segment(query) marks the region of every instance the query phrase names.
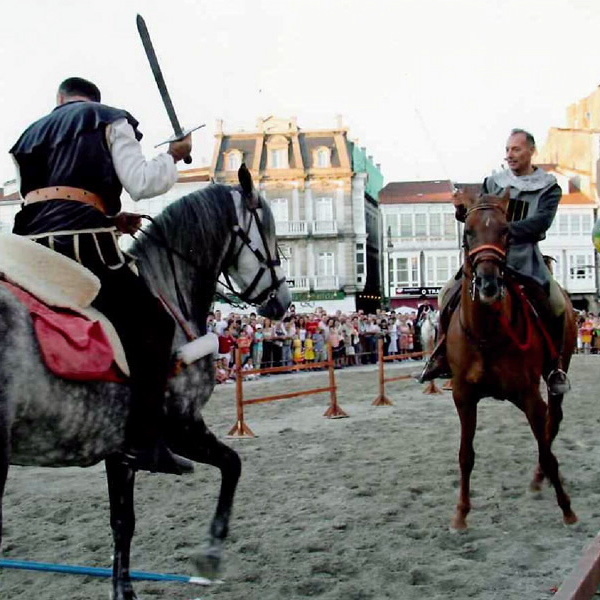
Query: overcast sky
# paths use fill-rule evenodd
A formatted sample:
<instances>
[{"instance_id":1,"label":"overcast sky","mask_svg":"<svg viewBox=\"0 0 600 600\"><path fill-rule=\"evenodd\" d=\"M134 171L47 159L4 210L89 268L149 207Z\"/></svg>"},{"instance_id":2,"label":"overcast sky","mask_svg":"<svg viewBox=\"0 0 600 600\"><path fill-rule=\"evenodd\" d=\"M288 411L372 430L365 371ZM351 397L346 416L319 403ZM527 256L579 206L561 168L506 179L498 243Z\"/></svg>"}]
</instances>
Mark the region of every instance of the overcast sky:
<instances>
[{"instance_id":1,"label":"overcast sky","mask_svg":"<svg viewBox=\"0 0 600 600\"><path fill-rule=\"evenodd\" d=\"M600 0L52 0L4 0L0 1L0 182L13 178L13 168L7 152L26 125L53 109L57 83L74 74L93 80L102 90L104 103L128 109L140 122L148 157L159 151L152 147L170 135L169 125L138 37L134 19L138 11L145 17L179 116L185 127L206 122L207 127L194 135L194 167L211 162L216 119L224 119L226 131L253 130L258 116L297 116L299 126L306 129L334 126L336 114L342 114L352 139L356 138L380 164L386 181L447 178L457 181L478 181L501 164L507 132L514 126L531 130L541 147L550 127L564 125L567 105L591 93L600 82Z\"/></svg>"}]
</instances>

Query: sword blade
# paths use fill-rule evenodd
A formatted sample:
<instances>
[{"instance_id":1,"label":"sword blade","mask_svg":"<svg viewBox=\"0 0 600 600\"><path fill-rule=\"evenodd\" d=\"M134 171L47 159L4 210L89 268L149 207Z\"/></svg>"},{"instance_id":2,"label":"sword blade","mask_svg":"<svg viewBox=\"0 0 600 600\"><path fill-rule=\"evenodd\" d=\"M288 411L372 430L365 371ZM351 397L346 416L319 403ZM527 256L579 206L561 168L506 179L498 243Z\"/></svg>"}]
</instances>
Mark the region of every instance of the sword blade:
<instances>
[{"instance_id":1,"label":"sword blade","mask_svg":"<svg viewBox=\"0 0 600 600\"><path fill-rule=\"evenodd\" d=\"M145 21L142 16L138 14L136 18L137 28L148 60L168 116L175 134L179 138L182 134L182 129L178 119L165 82Z\"/></svg>"}]
</instances>

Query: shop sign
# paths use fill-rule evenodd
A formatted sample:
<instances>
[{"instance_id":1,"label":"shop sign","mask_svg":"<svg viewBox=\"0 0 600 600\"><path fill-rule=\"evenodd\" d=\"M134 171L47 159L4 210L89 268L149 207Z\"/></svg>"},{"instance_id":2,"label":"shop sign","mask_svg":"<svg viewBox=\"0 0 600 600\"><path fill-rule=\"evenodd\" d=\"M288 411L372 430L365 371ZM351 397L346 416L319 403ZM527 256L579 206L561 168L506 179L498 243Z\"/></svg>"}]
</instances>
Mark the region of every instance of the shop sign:
<instances>
[{"instance_id":1,"label":"shop sign","mask_svg":"<svg viewBox=\"0 0 600 600\"><path fill-rule=\"evenodd\" d=\"M403 287L395 289L395 296L434 296L438 295L441 290L441 286L430 286L428 287Z\"/></svg>"}]
</instances>

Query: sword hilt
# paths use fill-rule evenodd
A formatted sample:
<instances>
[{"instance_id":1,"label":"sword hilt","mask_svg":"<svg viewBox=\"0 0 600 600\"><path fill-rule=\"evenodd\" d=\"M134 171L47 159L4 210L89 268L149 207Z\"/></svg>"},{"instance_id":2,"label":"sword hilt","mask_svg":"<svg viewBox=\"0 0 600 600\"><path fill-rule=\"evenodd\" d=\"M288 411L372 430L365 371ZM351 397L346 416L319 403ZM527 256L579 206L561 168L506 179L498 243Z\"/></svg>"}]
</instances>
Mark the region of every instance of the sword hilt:
<instances>
[{"instance_id":1,"label":"sword hilt","mask_svg":"<svg viewBox=\"0 0 600 600\"><path fill-rule=\"evenodd\" d=\"M156 145L155 147L158 147L162 145L176 141L179 141L183 139L189 134L201 128L205 127L205 124L202 124L195 127L183 131L179 134L175 134L168 139ZM183 159L185 164L191 164L192 160L191 154Z\"/></svg>"}]
</instances>

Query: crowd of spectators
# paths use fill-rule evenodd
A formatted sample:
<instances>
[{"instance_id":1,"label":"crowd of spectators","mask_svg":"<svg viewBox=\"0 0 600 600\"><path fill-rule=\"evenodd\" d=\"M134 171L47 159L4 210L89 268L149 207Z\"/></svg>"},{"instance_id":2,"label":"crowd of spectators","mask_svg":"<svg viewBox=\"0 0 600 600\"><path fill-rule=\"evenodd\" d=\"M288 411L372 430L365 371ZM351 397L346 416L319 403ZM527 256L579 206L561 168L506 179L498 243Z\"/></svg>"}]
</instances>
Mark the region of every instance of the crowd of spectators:
<instances>
[{"instance_id":1,"label":"crowd of spectators","mask_svg":"<svg viewBox=\"0 0 600 600\"><path fill-rule=\"evenodd\" d=\"M217 383L225 383L234 380L234 351L237 347L241 353L243 369L247 370L301 364L319 363L327 360L327 344L331 345L336 368L342 368L377 362L377 341L383 338L384 355L406 354L419 351L420 347L417 332L417 315L423 312L421 308L408 314L379 310L374 314L364 314L363 310L347 314L338 310L333 315L318 307L311 313L299 314L293 304L282 320L272 321L252 313L245 315L234 313L224 316L219 310L209 313L207 320L207 329L219 337L219 353L217 359Z\"/></svg>"},{"instance_id":2,"label":"crowd of spectators","mask_svg":"<svg viewBox=\"0 0 600 600\"><path fill-rule=\"evenodd\" d=\"M577 317L578 334L577 343L577 352L588 354L600 354L600 314L596 314L589 312L581 311Z\"/></svg>"}]
</instances>

